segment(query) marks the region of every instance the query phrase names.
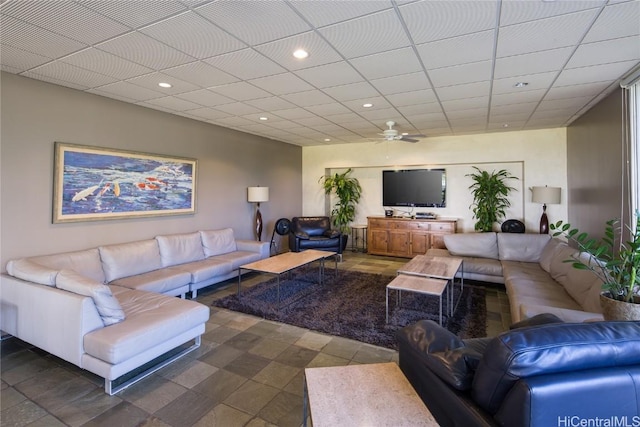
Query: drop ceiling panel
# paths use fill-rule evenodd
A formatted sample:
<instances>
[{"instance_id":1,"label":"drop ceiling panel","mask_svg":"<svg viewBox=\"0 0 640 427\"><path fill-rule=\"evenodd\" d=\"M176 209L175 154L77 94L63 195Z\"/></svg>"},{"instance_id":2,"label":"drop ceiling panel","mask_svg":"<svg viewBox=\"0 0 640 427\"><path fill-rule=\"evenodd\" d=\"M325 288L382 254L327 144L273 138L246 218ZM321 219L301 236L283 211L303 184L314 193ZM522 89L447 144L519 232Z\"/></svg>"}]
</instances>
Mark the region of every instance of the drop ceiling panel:
<instances>
[{"instance_id":1,"label":"drop ceiling panel","mask_svg":"<svg viewBox=\"0 0 640 427\"><path fill-rule=\"evenodd\" d=\"M431 89L424 89L422 90L416 90L408 92L388 95L386 97L389 102L398 107L408 106L415 105L424 105L424 103L432 103L437 101L434 91Z\"/></svg>"},{"instance_id":2,"label":"drop ceiling panel","mask_svg":"<svg viewBox=\"0 0 640 427\"><path fill-rule=\"evenodd\" d=\"M116 79L71 65L56 61L32 69L29 73L30 74L75 84L88 88L93 88L115 82Z\"/></svg>"},{"instance_id":3,"label":"drop ceiling panel","mask_svg":"<svg viewBox=\"0 0 640 427\"><path fill-rule=\"evenodd\" d=\"M141 65L157 70L176 66L195 61L194 58L155 40L141 33L135 32L124 35L96 45L97 48L129 60Z\"/></svg>"},{"instance_id":4,"label":"drop ceiling panel","mask_svg":"<svg viewBox=\"0 0 640 427\"><path fill-rule=\"evenodd\" d=\"M624 37L640 34L640 25L637 24L640 22L640 4L637 0L628 2L610 5L606 6L596 22L590 30L584 40L585 43Z\"/></svg>"},{"instance_id":5,"label":"drop ceiling panel","mask_svg":"<svg viewBox=\"0 0 640 427\"><path fill-rule=\"evenodd\" d=\"M600 8L606 4L606 0L591 0L581 1L577 0L567 1L531 1L522 0L518 1L502 1L500 24L506 26L571 13L589 9Z\"/></svg>"},{"instance_id":6,"label":"drop ceiling panel","mask_svg":"<svg viewBox=\"0 0 640 427\"><path fill-rule=\"evenodd\" d=\"M623 38L585 44L581 45L576 51L567 65L567 68L574 68L595 65L632 60L636 61L640 60L640 36L632 36Z\"/></svg>"},{"instance_id":7,"label":"drop ceiling panel","mask_svg":"<svg viewBox=\"0 0 640 427\"><path fill-rule=\"evenodd\" d=\"M244 49L239 51L206 59L206 62L224 71L241 79L250 79L283 73L285 69L269 59L252 49Z\"/></svg>"},{"instance_id":8,"label":"drop ceiling panel","mask_svg":"<svg viewBox=\"0 0 640 427\"><path fill-rule=\"evenodd\" d=\"M487 112L486 108L475 108L471 109L460 110L450 111L445 111L447 118L451 121L453 126L461 119L471 119L471 121L478 120L486 120Z\"/></svg>"},{"instance_id":9,"label":"drop ceiling panel","mask_svg":"<svg viewBox=\"0 0 640 427\"><path fill-rule=\"evenodd\" d=\"M383 109L372 110L364 111L360 112L359 114L368 120L374 122L379 122L382 124L391 118L399 117L399 112L394 108L385 108Z\"/></svg>"},{"instance_id":10,"label":"drop ceiling panel","mask_svg":"<svg viewBox=\"0 0 640 427\"><path fill-rule=\"evenodd\" d=\"M206 89L201 89L195 91L184 93L177 95L178 98L193 102L202 106L211 107L218 105L226 104L235 102L235 100L224 96Z\"/></svg>"},{"instance_id":11,"label":"drop ceiling panel","mask_svg":"<svg viewBox=\"0 0 640 427\"><path fill-rule=\"evenodd\" d=\"M181 111L192 110L200 107L199 105L185 100L180 99L175 97L168 96L166 97L152 99L146 102L146 103L157 106L176 111Z\"/></svg>"},{"instance_id":12,"label":"drop ceiling panel","mask_svg":"<svg viewBox=\"0 0 640 427\"><path fill-rule=\"evenodd\" d=\"M443 101L442 105L444 109L447 113L453 111L472 109L481 108L486 108L489 102L489 98L487 95L482 97L470 98L458 100Z\"/></svg>"},{"instance_id":13,"label":"drop ceiling panel","mask_svg":"<svg viewBox=\"0 0 640 427\"><path fill-rule=\"evenodd\" d=\"M125 80L137 76L153 72L151 68L142 66L107 52L91 47L62 58L60 61L69 64L109 76L119 80Z\"/></svg>"},{"instance_id":14,"label":"drop ceiling panel","mask_svg":"<svg viewBox=\"0 0 640 427\"><path fill-rule=\"evenodd\" d=\"M101 0L82 0L82 4L104 15L133 28L137 28L157 21L186 10L185 5L178 1L174 0L164 0L160 2L151 2L147 0L131 0L114 2Z\"/></svg>"},{"instance_id":15,"label":"drop ceiling panel","mask_svg":"<svg viewBox=\"0 0 640 427\"><path fill-rule=\"evenodd\" d=\"M342 58L336 50L334 49L315 32L310 31L305 33L257 46L255 48L264 55L289 70L297 70L340 61ZM293 56L293 52L299 49L304 49L310 54L306 59L298 59Z\"/></svg>"},{"instance_id":16,"label":"drop ceiling panel","mask_svg":"<svg viewBox=\"0 0 640 427\"><path fill-rule=\"evenodd\" d=\"M515 92L522 92L532 90L547 88L551 85L558 74L557 72L548 72L543 73L498 79L494 80L493 89L493 94L499 94ZM525 87L521 88L515 87L516 83L520 82L524 82L529 84Z\"/></svg>"},{"instance_id":17,"label":"drop ceiling panel","mask_svg":"<svg viewBox=\"0 0 640 427\"><path fill-rule=\"evenodd\" d=\"M546 87L545 89L531 90L521 90L516 92L512 92L501 94L493 94L491 100L492 109L494 105L495 106L508 105L531 102L537 103L545 94L547 91Z\"/></svg>"},{"instance_id":18,"label":"drop ceiling panel","mask_svg":"<svg viewBox=\"0 0 640 427\"><path fill-rule=\"evenodd\" d=\"M147 89L142 87L125 81L123 81L99 87L96 90L103 93L107 93L137 101L144 101L165 96L160 92Z\"/></svg>"},{"instance_id":19,"label":"drop ceiling panel","mask_svg":"<svg viewBox=\"0 0 640 427\"><path fill-rule=\"evenodd\" d=\"M331 98L322 92L318 90L307 91L294 93L290 94L282 95L282 98L298 106L303 107L311 106L316 105L327 104L333 102Z\"/></svg>"},{"instance_id":20,"label":"drop ceiling panel","mask_svg":"<svg viewBox=\"0 0 640 427\"><path fill-rule=\"evenodd\" d=\"M497 48L497 57L502 57L570 46L574 45L580 41L589 28L589 26L599 12L596 8L586 11L509 26L501 28Z\"/></svg>"},{"instance_id":21,"label":"drop ceiling panel","mask_svg":"<svg viewBox=\"0 0 640 427\"><path fill-rule=\"evenodd\" d=\"M373 97L361 99L351 100L342 103L353 111L360 114L367 111L371 110L387 108L391 107L391 105L384 97L376 96L378 97ZM367 108L363 107L364 103L369 103L373 104L373 107Z\"/></svg>"},{"instance_id":22,"label":"drop ceiling panel","mask_svg":"<svg viewBox=\"0 0 640 427\"><path fill-rule=\"evenodd\" d=\"M301 118L312 117L314 116L314 114L302 108L291 108L293 109L276 110L271 112L278 116L286 119L293 120Z\"/></svg>"},{"instance_id":23,"label":"drop ceiling panel","mask_svg":"<svg viewBox=\"0 0 640 427\"><path fill-rule=\"evenodd\" d=\"M543 100L540 104L536 112L541 111L552 109L552 110L559 109L564 109L571 110L573 115L579 108L589 102L593 98L590 96L586 96L587 97L568 98L548 100Z\"/></svg>"},{"instance_id":24,"label":"drop ceiling panel","mask_svg":"<svg viewBox=\"0 0 640 427\"><path fill-rule=\"evenodd\" d=\"M50 58L57 58L68 54L86 47L86 44L81 43L71 39L54 33L6 15L2 15L2 19L0 27L0 39L3 45L7 45Z\"/></svg>"},{"instance_id":25,"label":"drop ceiling panel","mask_svg":"<svg viewBox=\"0 0 640 427\"><path fill-rule=\"evenodd\" d=\"M266 91L276 95L283 95L298 92L306 91L314 89L313 87L298 77L291 73L284 73L282 74L254 79L253 78L250 82L254 85Z\"/></svg>"},{"instance_id":26,"label":"drop ceiling panel","mask_svg":"<svg viewBox=\"0 0 640 427\"><path fill-rule=\"evenodd\" d=\"M64 80L59 79L54 77L50 75L41 74L37 74L32 71L28 71L22 74L22 75L29 78L40 80L59 85L68 87L73 89L82 90L86 90L91 89L87 86L83 85L79 82L71 82Z\"/></svg>"},{"instance_id":27,"label":"drop ceiling panel","mask_svg":"<svg viewBox=\"0 0 640 427\"><path fill-rule=\"evenodd\" d=\"M2 59L2 65L11 67L15 70L14 73L24 71L34 67L36 67L52 60L47 57L33 53L28 52L8 45L0 45L0 56Z\"/></svg>"},{"instance_id":28,"label":"drop ceiling panel","mask_svg":"<svg viewBox=\"0 0 640 427\"><path fill-rule=\"evenodd\" d=\"M365 123L369 125L368 121L367 121L360 116L355 113L351 112L347 112L339 114L328 114L324 116L327 120L340 125L345 125L351 128L350 124L357 123L355 122Z\"/></svg>"},{"instance_id":29,"label":"drop ceiling panel","mask_svg":"<svg viewBox=\"0 0 640 427\"><path fill-rule=\"evenodd\" d=\"M490 81L486 81L484 82L479 82L446 87L438 88L436 92L440 100L443 101L461 99L465 99L468 97L472 97L489 96Z\"/></svg>"},{"instance_id":30,"label":"drop ceiling panel","mask_svg":"<svg viewBox=\"0 0 640 427\"><path fill-rule=\"evenodd\" d=\"M550 88L544 99L546 100L568 98L573 98L581 96L589 96L594 97L600 94L610 86L610 82L599 82L595 83L590 83L575 85Z\"/></svg>"},{"instance_id":31,"label":"drop ceiling panel","mask_svg":"<svg viewBox=\"0 0 640 427\"><path fill-rule=\"evenodd\" d=\"M195 9L201 15L217 24L249 45L255 45L308 31L312 28L295 13L287 3L271 1L218 1L201 6Z\"/></svg>"},{"instance_id":32,"label":"drop ceiling panel","mask_svg":"<svg viewBox=\"0 0 640 427\"><path fill-rule=\"evenodd\" d=\"M403 93L411 91L425 90L431 88L431 86L426 76L423 72L407 74L373 80L370 83L384 95Z\"/></svg>"},{"instance_id":33,"label":"drop ceiling panel","mask_svg":"<svg viewBox=\"0 0 640 427\"><path fill-rule=\"evenodd\" d=\"M229 116L231 117L226 117L214 120L214 122L223 126L233 127L251 125L254 123L247 119L241 117L233 116Z\"/></svg>"},{"instance_id":34,"label":"drop ceiling panel","mask_svg":"<svg viewBox=\"0 0 640 427\"><path fill-rule=\"evenodd\" d=\"M393 7L389 0L369 0L365 1L357 0L342 0L331 3L331 7L325 7L321 1L300 1L292 2L293 7L299 11L313 26L320 27L344 21Z\"/></svg>"},{"instance_id":35,"label":"drop ceiling panel","mask_svg":"<svg viewBox=\"0 0 640 427\"><path fill-rule=\"evenodd\" d=\"M408 106L402 106L396 107L398 111L406 117L420 114L429 113L442 112L442 107L440 103L434 102L433 103L412 105Z\"/></svg>"},{"instance_id":36,"label":"drop ceiling panel","mask_svg":"<svg viewBox=\"0 0 640 427\"><path fill-rule=\"evenodd\" d=\"M474 1L427 1L408 4L399 7L401 13L413 38L414 43L418 44L481 31L491 29L495 24L496 20L497 4L496 0Z\"/></svg>"},{"instance_id":37,"label":"drop ceiling panel","mask_svg":"<svg viewBox=\"0 0 640 427\"><path fill-rule=\"evenodd\" d=\"M422 71L422 67L412 48L404 48L367 56L353 59L349 61L366 79L376 79L385 77L389 77L397 75L399 66L406 73Z\"/></svg>"},{"instance_id":38,"label":"drop ceiling panel","mask_svg":"<svg viewBox=\"0 0 640 427\"><path fill-rule=\"evenodd\" d=\"M172 47L196 58L201 59L245 48L246 44L238 40L200 16L192 12L187 12L144 28L139 31Z\"/></svg>"},{"instance_id":39,"label":"drop ceiling panel","mask_svg":"<svg viewBox=\"0 0 640 427\"><path fill-rule=\"evenodd\" d=\"M32 24L56 34L58 34L88 45L122 34L130 30L130 28L95 12L76 3L67 1L63 2L45 1L13 1L2 5L2 13L24 21L28 20Z\"/></svg>"},{"instance_id":40,"label":"drop ceiling panel","mask_svg":"<svg viewBox=\"0 0 640 427\"><path fill-rule=\"evenodd\" d=\"M490 30L428 43L421 44L417 46L417 50L426 68L431 69L491 59L493 54L495 32Z\"/></svg>"},{"instance_id":41,"label":"drop ceiling panel","mask_svg":"<svg viewBox=\"0 0 640 427\"><path fill-rule=\"evenodd\" d=\"M231 116L227 113L209 108L199 108L197 109L187 111L189 114L209 120L215 120Z\"/></svg>"},{"instance_id":42,"label":"drop ceiling panel","mask_svg":"<svg viewBox=\"0 0 640 427\"><path fill-rule=\"evenodd\" d=\"M562 86L576 84L599 82L615 80L616 76L624 75L636 65L637 61L626 61L624 62L600 65L564 70L560 75L554 85L555 86Z\"/></svg>"},{"instance_id":43,"label":"drop ceiling panel","mask_svg":"<svg viewBox=\"0 0 640 427\"><path fill-rule=\"evenodd\" d=\"M183 80L189 81L201 87L209 87L221 85L238 81L237 78L214 67L202 61L195 62L172 68L167 69L163 71L164 74Z\"/></svg>"},{"instance_id":44,"label":"drop ceiling panel","mask_svg":"<svg viewBox=\"0 0 640 427\"><path fill-rule=\"evenodd\" d=\"M539 73L551 71L560 71L572 54L574 49L573 47L566 47L564 48L554 49L537 52L521 55L510 56L496 59L495 67L494 78L498 79L508 77Z\"/></svg>"},{"instance_id":45,"label":"drop ceiling panel","mask_svg":"<svg viewBox=\"0 0 640 427\"><path fill-rule=\"evenodd\" d=\"M294 73L307 82L318 88L324 88L349 84L356 83L364 80L359 73L355 71L353 67L346 62L339 62L330 64L299 70Z\"/></svg>"},{"instance_id":46,"label":"drop ceiling panel","mask_svg":"<svg viewBox=\"0 0 640 427\"><path fill-rule=\"evenodd\" d=\"M260 109L264 111L272 111L293 108L297 107L294 104L279 97L269 97L252 100L247 100L246 103Z\"/></svg>"},{"instance_id":47,"label":"drop ceiling panel","mask_svg":"<svg viewBox=\"0 0 640 427\"><path fill-rule=\"evenodd\" d=\"M385 11L319 29L320 33L347 58L354 58L405 47L410 45L409 39L399 24L398 18L394 11Z\"/></svg>"},{"instance_id":48,"label":"drop ceiling panel","mask_svg":"<svg viewBox=\"0 0 640 427\"><path fill-rule=\"evenodd\" d=\"M321 117L315 116L313 117L301 118L293 120L297 123L306 127L310 127L314 129L315 129L316 126L324 126L331 125L335 126L329 121Z\"/></svg>"},{"instance_id":49,"label":"drop ceiling panel","mask_svg":"<svg viewBox=\"0 0 640 427\"><path fill-rule=\"evenodd\" d=\"M338 103L333 103L329 104L317 105L305 107L305 108L314 113L322 117L332 116L342 114L349 114L350 110L342 105Z\"/></svg>"},{"instance_id":50,"label":"drop ceiling panel","mask_svg":"<svg viewBox=\"0 0 640 427\"><path fill-rule=\"evenodd\" d=\"M518 115L526 115L527 117L532 114L538 105L538 102L530 102L526 103L512 104L507 105L491 106L491 116L501 115L507 115L511 114Z\"/></svg>"},{"instance_id":51,"label":"drop ceiling panel","mask_svg":"<svg viewBox=\"0 0 640 427\"><path fill-rule=\"evenodd\" d=\"M471 83L490 80L492 72L492 61L481 61L483 62L470 63L461 65L430 70L429 75L431 81L435 87L451 86L461 84Z\"/></svg>"},{"instance_id":52,"label":"drop ceiling panel","mask_svg":"<svg viewBox=\"0 0 640 427\"><path fill-rule=\"evenodd\" d=\"M376 97L380 95L378 91L369 83L365 82L351 84L332 87L323 89L323 91L333 98L341 102L368 98L371 97Z\"/></svg>"},{"instance_id":53,"label":"drop ceiling panel","mask_svg":"<svg viewBox=\"0 0 640 427\"><path fill-rule=\"evenodd\" d=\"M190 92L198 89L198 86L165 74L158 72L154 72L138 77L126 80L130 83L163 93L165 95L172 95L186 92ZM171 88L163 88L157 85L161 82L167 82L173 85Z\"/></svg>"},{"instance_id":54,"label":"drop ceiling panel","mask_svg":"<svg viewBox=\"0 0 640 427\"><path fill-rule=\"evenodd\" d=\"M271 96L271 94L247 82L236 82L224 85L212 87L208 88L212 91L238 101L245 101L255 99L263 98Z\"/></svg>"}]
</instances>

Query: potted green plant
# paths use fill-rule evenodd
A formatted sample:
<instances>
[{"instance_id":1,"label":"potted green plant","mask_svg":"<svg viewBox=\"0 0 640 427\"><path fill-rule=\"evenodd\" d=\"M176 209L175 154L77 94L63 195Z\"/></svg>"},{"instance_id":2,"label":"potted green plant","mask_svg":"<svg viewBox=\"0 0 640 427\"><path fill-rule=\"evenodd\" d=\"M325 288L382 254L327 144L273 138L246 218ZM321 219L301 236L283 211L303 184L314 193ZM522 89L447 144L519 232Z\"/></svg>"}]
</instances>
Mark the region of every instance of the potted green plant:
<instances>
[{"instance_id":1,"label":"potted green plant","mask_svg":"<svg viewBox=\"0 0 640 427\"><path fill-rule=\"evenodd\" d=\"M640 212L636 212L635 227L624 226L619 219L610 220L606 222L605 233L604 237L598 240L562 221L550 225L551 230L554 230L553 236L564 236L575 243L579 252L578 256L566 261L572 263L573 267L578 269L589 270L598 276L603 282L601 298L601 302L605 319L640 320Z\"/></svg>"},{"instance_id":2,"label":"potted green plant","mask_svg":"<svg viewBox=\"0 0 640 427\"><path fill-rule=\"evenodd\" d=\"M334 193L338 199L331 212L332 222L343 234L343 246L346 246L349 228L348 224L355 219L355 215L356 207L361 197L362 189L358 179L349 176L353 169L350 168L342 173L335 173L334 175L322 176L319 181L323 186L326 195L330 195Z\"/></svg>"},{"instance_id":3,"label":"potted green plant","mask_svg":"<svg viewBox=\"0 0 640 427\"><path fill-rule=\"evenodd\" d=\"M465 175L472 178L473 184L468 188L472 190L474 201L471 206L473 213L473 217L477 220L474 227L476 231L489 232L493 230L493 224L497 222L504 217L506 208L510 206L508 195L514 188L507 185L505 181L509 179L519 179L503 169L496 172L489 173L474 166L477 172Z\"/></svg>"}]
</instances>

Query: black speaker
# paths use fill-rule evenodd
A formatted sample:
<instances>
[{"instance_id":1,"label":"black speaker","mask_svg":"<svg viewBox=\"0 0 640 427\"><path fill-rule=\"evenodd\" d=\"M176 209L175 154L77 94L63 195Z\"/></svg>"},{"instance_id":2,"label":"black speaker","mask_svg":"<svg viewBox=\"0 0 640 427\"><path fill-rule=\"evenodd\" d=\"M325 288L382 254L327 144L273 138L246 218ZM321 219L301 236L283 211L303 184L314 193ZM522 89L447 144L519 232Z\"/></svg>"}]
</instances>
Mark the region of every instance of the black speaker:
<instances>
[{"instance_id":1,"label":"black speaker","mask_svg":"<svg viewBox=\"0 0 640 427\"><path fill-rule=\"evenodd\" d=\"M524 233L525 231L525 225L521 221L513 219L509 219L502 223L501 228L502 232L511 233Z\"/></svg>"}]
</instances>

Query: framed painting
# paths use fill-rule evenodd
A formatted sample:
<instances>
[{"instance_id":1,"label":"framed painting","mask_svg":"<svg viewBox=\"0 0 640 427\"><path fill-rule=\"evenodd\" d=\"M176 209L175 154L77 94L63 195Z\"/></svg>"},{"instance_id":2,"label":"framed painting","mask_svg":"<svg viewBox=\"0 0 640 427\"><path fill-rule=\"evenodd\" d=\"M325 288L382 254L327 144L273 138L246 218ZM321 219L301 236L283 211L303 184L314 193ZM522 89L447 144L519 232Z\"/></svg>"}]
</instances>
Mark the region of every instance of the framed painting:
<instances>
[{"instance_id":1,"label":"framed painting","mask_svg":"<svg viewBox=\"0 0 640 427\"><path fill-rule=\"evenodd\" d=\"M197 163L195 159L183 158L56 142L55 147L53 217L53 223L118 219L170 215L194 214L196 197L196 175Z\"/></svg>"}]
</instances>

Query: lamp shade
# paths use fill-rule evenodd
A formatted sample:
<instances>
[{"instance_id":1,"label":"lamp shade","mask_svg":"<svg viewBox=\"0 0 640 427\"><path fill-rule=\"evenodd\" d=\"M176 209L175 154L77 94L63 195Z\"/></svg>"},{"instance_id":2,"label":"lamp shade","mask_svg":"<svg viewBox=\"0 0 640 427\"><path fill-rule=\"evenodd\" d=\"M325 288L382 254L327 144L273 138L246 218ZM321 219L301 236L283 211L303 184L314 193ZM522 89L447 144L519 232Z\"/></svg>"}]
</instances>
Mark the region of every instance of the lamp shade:
<instances>
[{"instance_id":1,"label":"lamp shade","mask_svg":"<svg viewBox=\"0 0 640 427\"><path fill-rule=\"evenodd\" d=\"M258 186L254 187L248 187L248 202L253 202L257 203L264 202L268 202L269 198L269 187L261 187Z\"/></svg>"},{"instance_id":2,"label":"lamp shade","mask_svg":"<svg viewBox=\"0 0 640 427\"><path fill-rule=\"evenodd\" d=\"M536 203L547 204L560 204L561 200L561 187L556 187L540 186L538 187L532 187L532 202Z\"/></svg>"}]
</instances>

